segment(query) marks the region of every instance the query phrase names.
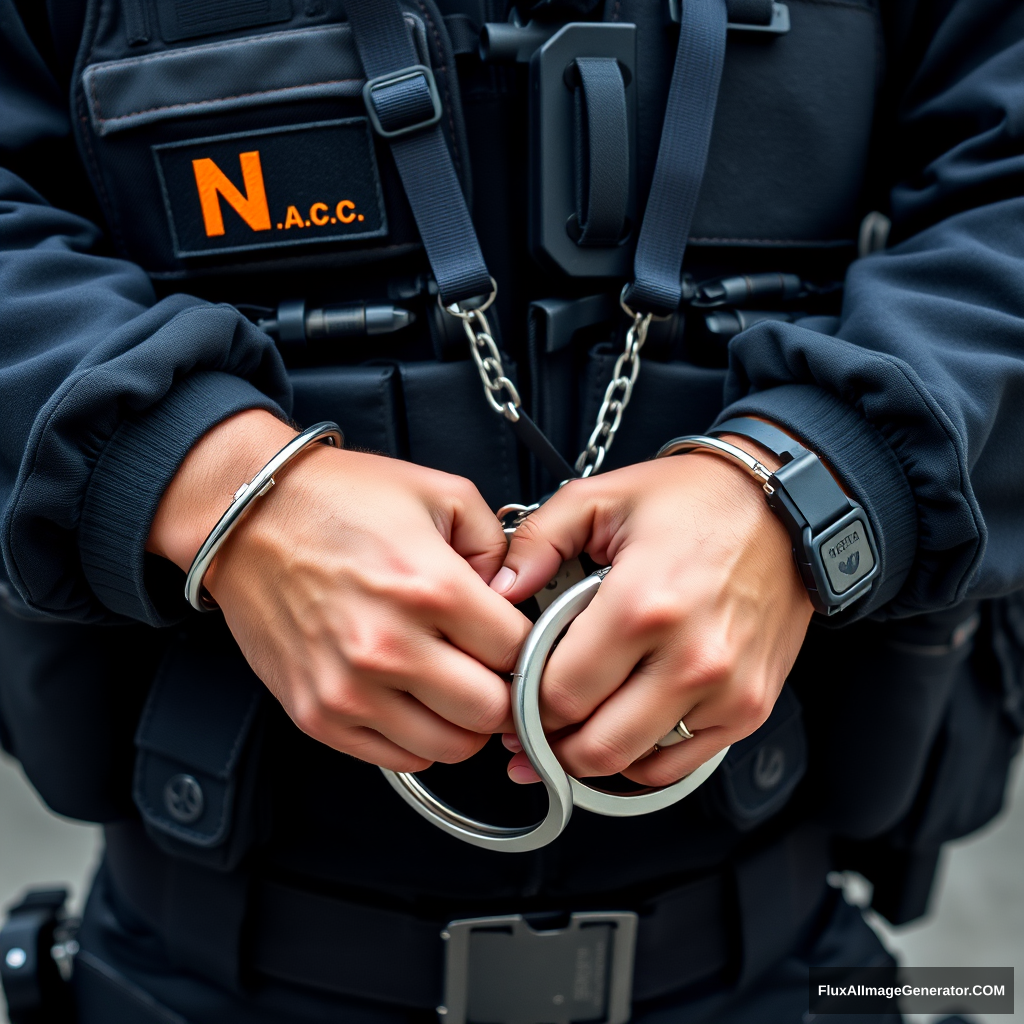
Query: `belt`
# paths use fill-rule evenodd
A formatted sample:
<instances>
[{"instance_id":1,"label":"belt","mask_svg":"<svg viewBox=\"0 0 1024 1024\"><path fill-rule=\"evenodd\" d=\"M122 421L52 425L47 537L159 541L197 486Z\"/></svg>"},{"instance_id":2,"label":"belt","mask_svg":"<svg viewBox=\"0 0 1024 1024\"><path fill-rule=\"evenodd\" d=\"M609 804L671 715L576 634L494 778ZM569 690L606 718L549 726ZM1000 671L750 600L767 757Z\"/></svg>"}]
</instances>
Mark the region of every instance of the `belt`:
<instances>
[{"instance_id":1,"label":"belt","mask_svg":"<svg viewBox=\"0 0 1024 1024\"><path fill-rule=\"evenodd\" d=\"M562 1000L558 978L541 978L560 962L569 964L568 990L584 998L593 979L604 985L606 1008L617 992L628 1014L628 1004L664 997L696 983L744 983L794 946L809 927L824 896L827 855L824 836L793 833L754 856L642 901L615 894L600 898L601 912L470 918L452 922L346 900L262 878L212 871L160 852L136 825L107 828L106 872L121 896L161 937L173 962L221 985L241 992L258 977L331 993L419 1009L443 1008L454 999L498 1001L502 991L489 980L484 994L472 979L492 974L489 965L520 959L520 974L505 989L517 992L548 987ZM591 1019L567 1004L565 1020ZM467 1018L453 1006L447 1024ZM610 1022L617 1017L608 1011L590 1016ZM550 1010L536 1020L562 1020Z\"/></svg>"},{"instance_id":2,"label":"belt","mask_svg":"<svg viewBox=\"0 0 1024 1024\"><path fill-rule=\"evenodd\" d=\"M418 1008L434 1008L444 1003L446 941L441 937L449 922L429 921L399 912L363 906L269 882L255 885L252 922L251 966L260 973L282 981ZM738 936L729 907L731 887L725 874L720 872L669 891L638 909L632 995L634 1001L653 999L725 971L735 958L734 941ZM614 899L607 900L610 910L630 909Z\"/></svg>"}]
</instances>

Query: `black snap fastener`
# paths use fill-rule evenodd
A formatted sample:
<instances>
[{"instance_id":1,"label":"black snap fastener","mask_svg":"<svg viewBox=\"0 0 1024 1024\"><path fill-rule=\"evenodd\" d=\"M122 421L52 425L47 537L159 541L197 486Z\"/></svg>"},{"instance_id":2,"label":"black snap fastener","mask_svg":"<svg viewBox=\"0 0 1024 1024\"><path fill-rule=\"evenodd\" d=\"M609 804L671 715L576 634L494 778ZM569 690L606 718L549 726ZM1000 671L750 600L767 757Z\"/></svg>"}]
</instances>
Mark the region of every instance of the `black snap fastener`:
<instances>
[{"instance_id":1,"label":"black snap fastener","mask_svg":"<svg viewBox=\"0 0 1024 1024\"><path fill-rule=\"evenodd\" d=\"M769 790L774 788L781 782L785 769L785 752L778 746L763 746L758 749L753 771L753 779L756 786L762 790Z\"/></svg>"},{"instance_id":2,"label":"black snap fastener","mask_svg":"<svg viewBox=\"0 0 1024 1024\"><path fill-rule=\"evenodd\" d=\"M200 818L204 809L204 795L199 782L189 774L177 774L167 781L163 792L165 807L172 818L182 824L192 824Z\"/></svg>"}]
</instances>

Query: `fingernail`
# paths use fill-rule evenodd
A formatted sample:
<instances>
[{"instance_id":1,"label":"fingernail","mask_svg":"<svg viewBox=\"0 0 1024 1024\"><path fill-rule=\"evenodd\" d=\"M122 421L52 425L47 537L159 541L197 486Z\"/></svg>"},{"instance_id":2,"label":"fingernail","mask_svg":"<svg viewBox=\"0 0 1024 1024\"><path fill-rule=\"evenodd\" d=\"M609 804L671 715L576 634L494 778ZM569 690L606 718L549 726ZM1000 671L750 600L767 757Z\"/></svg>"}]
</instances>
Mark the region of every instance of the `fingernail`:
<instances>
[{"instance_id":1,"label":"fingernail","mask_svg":"<svg viewBox=\"0 0 1024 1024\"><path fill-rule=\"evenodd\" d=\"M540 778L529 766L521 765L511 765L508 770L508 774L511 780L517 784L529 784L539 782Z\"/></svg>"},{"instance_id":2,"label":"fingernail","mask_svg":"<svg viewBox=\"0 0 1024 1024\"><path fill-rule=\"evenodd\" d=\"M523 747L516 733L504 733L502 736L502 744L509 752L517 753L522 751Z\"/></svg>"},{"instance_id":3,"label":"fingernail","mask_svg":"<svg viewBox=\"0 0 1024 1024\"><path fill-rule=\"evenodd\" d=\"M517 578L517 574L507 566L503 566L495 575L490 584L491 589L495 590L499 594L504 594L511 589Z\"/></svg>"}]
</instances>

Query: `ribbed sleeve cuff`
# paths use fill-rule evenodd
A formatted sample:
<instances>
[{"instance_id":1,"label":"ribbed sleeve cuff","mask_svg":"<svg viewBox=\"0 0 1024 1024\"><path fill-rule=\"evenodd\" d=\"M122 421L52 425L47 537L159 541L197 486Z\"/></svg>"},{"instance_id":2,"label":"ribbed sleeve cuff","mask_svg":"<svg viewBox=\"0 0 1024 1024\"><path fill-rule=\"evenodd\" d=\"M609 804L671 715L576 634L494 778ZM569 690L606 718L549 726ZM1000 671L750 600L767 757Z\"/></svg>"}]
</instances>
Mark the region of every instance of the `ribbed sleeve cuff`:
<instances>
[{"instance_id":1,"label":"ribbed sleeve cuff","mask_svg":"<svg viewBox=\"0 0 1024 1024\"><path fill-rule=\"evenodd\" d=\"M242 378L216 371L199 371L179 381L162 400L143 415L126 420L113 435L96 462L85 497L79 529L79 544L84 572L98 599L113 612L159 627L182 618L187 610L182 594L183 578L178 568L145 552L145 544L161 497L190 449L208 430L235 413L254 408L265 409L285 419L285 414L275 402Z\"/></svg>"},{"instance_id":2,"label":"ribbed sleeve cuff","mask_svg":"<svg viewBox=\"0 0 1024 1024\"><path fill-rule=\"evenodd\" d=\"M895 598L911 569L917 546L917 515L914 495L895 453L883 437L859 412L814 385L794 384L777 386L748 395L724 409L716 423L735 416L750 415L770 420L789 430L831 465L850 494L865 507L879 545L880 576L869 596L835 618L836 624L866 615Z\"/></svg>"}]
</instances>

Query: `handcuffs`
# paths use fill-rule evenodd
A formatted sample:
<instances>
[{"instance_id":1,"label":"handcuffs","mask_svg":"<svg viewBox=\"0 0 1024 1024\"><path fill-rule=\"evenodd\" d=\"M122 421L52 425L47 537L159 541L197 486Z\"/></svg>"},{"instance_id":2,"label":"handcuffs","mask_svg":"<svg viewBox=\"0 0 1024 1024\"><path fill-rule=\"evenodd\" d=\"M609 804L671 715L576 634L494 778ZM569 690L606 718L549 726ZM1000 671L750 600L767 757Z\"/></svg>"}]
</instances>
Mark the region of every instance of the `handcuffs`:
<instances>
[{"instance_id":1,"label":"handcuffs","mask_svg":"<svg viewBox=\"0 0 1024 1024\"><path fill-rule=\"evenodd\" d=\"M542 612L522 647L512 679L512 708L515 730L527 758L548 793L548 811L542 820L532 825L519 827L488 824L462 813L437 796L416 774L380 769L390 784L417 813L450 835L480 848L513 853L535 850L550 844L566 829L574 807L610 817L632 817L661 810L685 798L708 779L729 752L727 746L682 779L665 787L644 789L632 794L614 793L590 786L571 776L561 767L544 733L539 704L541 677L553 648L575 618L589 606L610 568L602 568L580 580L559 596ZM519 507L521 513L516 525L535 507ZM505 530L507 535L514 531L514 526Z\"/></svg>"}]
</instances>

